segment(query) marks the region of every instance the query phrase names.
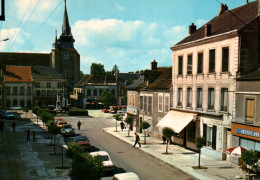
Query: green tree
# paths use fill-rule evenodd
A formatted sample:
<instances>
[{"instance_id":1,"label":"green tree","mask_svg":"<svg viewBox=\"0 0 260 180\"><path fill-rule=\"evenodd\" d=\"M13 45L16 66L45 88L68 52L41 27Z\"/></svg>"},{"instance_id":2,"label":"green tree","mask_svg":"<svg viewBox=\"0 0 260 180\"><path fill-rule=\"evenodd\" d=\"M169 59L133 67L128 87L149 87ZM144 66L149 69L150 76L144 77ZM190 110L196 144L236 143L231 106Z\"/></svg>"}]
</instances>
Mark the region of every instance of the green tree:
<instances>
[{"instance_id":1,"label":"green tree","mask_svg":"<svg viewBox=\"0 0 260 180\"><path fill-rule=\"evenodd\" d=\"M70 172L69 175L70 176L72 180L95 180L99 180L103 177L104 173L104 168L102 162L104 161L99 157L93 157L88 153L75 153L73 157L72 167Z\"/></svg>"},{"instance_id":2,"label":"green tree","mask_svg":"<svg viewBox=\"0 0 260 180\"><path fill-rule=\"evenodd\" d=\"M164 127L162 133L163 131L163 136L165 137L167 142L166 143L166 154L168 154L168 145L172 136L174 135L174 131L170 128L168 127Z\"/></svg>"},{"instance_id":3,"label":"green tree","mask_svg":"<svg viewBox=\"0 0 260 180\"><path fill-rule=\"evenodd\" d=\"M112 116L115 118L116 122L116 133L117 131L117 121L121 119L120 116L121 118L120 114L116 114Z\"/></svg>"},{"instance_id":4,"label":"green tree","mask_svg":"<svg viewBox=\"0 0 260 180\"><path fill-rule=\"evenodd\" d=\"M146 133L147 129L151 126L150 125L147 121L143 121L142 123L141 121L140 128L144 130L144 135L145 139L144 140L144 144L146 144L146 135L147 131Z\"/></svg>"},{"instance_id":5,"label":"green tree","mask_svg":"<svg viewBox=\"0 0 260 180\"><path fill-rule=\"evenodd\" d=\"M85 76L83 72L84 71L80 71L80 79L81 79Z\"/></svg>"},{"instance_id":6,"label":"green tree","mask_svg":"<svg viewBox=\"0 0 260 180\"><path fill-rule=\"evenodd\" d=\"M54 154L56 154L55 148L56 142L56 138L58 134L61 134L61 128L57 126L54 122L55 121L51 121L49 124L48 128L49 134L50 132L53 136L54 134Z\"/></svg>"},{"instance_id":7,"label":"green tree","mask_svg":"<svg viewBox=\"0 0 260 180\"><path fill-rule=\"evenodd\" d=\"M45 111L43 111L40 115L40 119L42 120L44 124L48 121L50 121L48 120L54 121L54 115Z\"/></svg>"},{"instance_id":8,"label":"green tree","mask_svg":"<svg viewBox=\"0 0 260 180\"><path fill-rule=\"evenodd\" d=\"M23 108L23 110L26 114L26 118L27 118L27 114L29 111L29 106L28 108L27 106Z\"/></svg>"},{"instance_id":9,"label":"green tree","mask_svg":"<svg viewBox=\"0 0 260 180\"><path fill-rule=\"evenodd\" d=\"M68 148L65 153L65 155L66 157L71 159L73 160L75 154L79 154L84 152L84 150L80 144L74 142L70 142L69 144L68 142Z\"/></svg>"},{"instance_id":10,"label":"green tree","mask_svg":"<svg viewBox=\"0 0 260 180\"><path fill-rule=\"evenodd\" d=\"M244 152L241 156L241 158L245 164L251 166L251 167L255 167L257 162L258 162L259 157L257 152L252 150L248 150ZM247 166L245 166L248 172L248 179L250 179L250 168L247 168Z\"/></svg>"},{"instance_id":11,"label":"green tree","mask_svg":"<svg viewBox=\"0 0 260 180\"><path fill-rule=\"evenodd\" d=\"M198 164L198 168L200 168L200 162L201 152L201 148L206 145L206 139L203 137L197 137L196 140L196 146L199 150L199 157Z\"/></svg>"},{"instance_id":12,"label":"green tree","mask_svg":"<svg viewBox=\"0 0 260 180\"><path fill-rule=\"evenodd\" d=\"M103 105L107 108L111 105L112 105L116 104L116 99L114 95L113 95L109 92L103 91L99 99L100 103L101 101Z\"/></svg>"},{"instance_id":13,"label":"green tree","mask_svg":"<svg viewBox=\"0 0 260 180\"><path fill-rule=\"evenodd\" d=\"M133 122L134 121L132 116L127 116L125 120L125 123L129 124L128 125L128 137L130 137L130 130L132 130Z\"/></svg>"},{"instance_id":14,"label":"green tree","mask_svg":"<svg viewBox=\"0 0 260 180\"><path fill-rule=\"evenodd\" d=\"M103 65L99 63L92 63L91 66L90 74L93 75L105 75L106 73L105 72L104 65Z\"/></svg>"},{"instance_id":15,"label":"green tree","mask_svg":"<svg viewBox=\"0 0 260 180\"><path fill-rule=\"evenodd\" d=\"M127 105L127 96L126 94L123 98L122 104L125 105Z\"/></svg>"}]
</instances>

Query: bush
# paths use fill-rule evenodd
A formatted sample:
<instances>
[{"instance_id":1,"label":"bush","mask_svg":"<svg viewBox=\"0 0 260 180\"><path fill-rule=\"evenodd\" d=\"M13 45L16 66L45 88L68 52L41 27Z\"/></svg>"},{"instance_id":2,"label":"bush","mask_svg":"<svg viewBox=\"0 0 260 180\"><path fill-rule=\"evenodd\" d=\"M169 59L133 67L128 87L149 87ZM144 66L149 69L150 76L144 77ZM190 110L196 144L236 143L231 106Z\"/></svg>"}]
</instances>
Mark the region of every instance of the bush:
<instances>
[{"instance_id":1,"label":"bush","mask_svg":"<svg viewBox=\"0 0 260 180\"><path fill-rule=\"evenodd\" d=\"M55 117L56 115L56 111L52 110L48 110L47 112L54 115Z\"/></svg>"},{"instance_id":2,"label":"bush","mask_svg":"<svg viewBox=\"0 0 260 180\"><path fill-rule=\"evenodd\" d=\"M69 112L69 116L88 116L88 112L89 111L78 108L74 107L70 109Z\"/></svg>"}]
</instances>

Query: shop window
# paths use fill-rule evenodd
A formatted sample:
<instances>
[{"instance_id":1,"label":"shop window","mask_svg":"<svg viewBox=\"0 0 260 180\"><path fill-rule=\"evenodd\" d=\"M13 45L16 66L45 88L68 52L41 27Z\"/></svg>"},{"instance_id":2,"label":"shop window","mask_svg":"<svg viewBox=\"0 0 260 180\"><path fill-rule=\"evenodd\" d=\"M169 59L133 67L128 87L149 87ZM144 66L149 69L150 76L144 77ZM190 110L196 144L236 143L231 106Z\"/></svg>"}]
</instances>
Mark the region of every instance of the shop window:
<instances>
[{"instance_id":1,"label":"shop window","mask_svg":"<svg viewBox=\"0 0 260 180\"><path fill-rule=\"evenodd\" d=\"M229 47L223 47L222 50L222 72L228 72L229 66Z\"/></svg>"},{"instance_id":2,"label":"shop window","mask_svg":"<svg viewBox=\"0 0 260 180\"><path fill-rule=\"evenodd\" d=\"M246 148L247 150L260 151L260 142L258 142L256 141L243 138L240 138L240 146Z\"/></svg>"},{"instance_id":3,"label":"shop window","mask_svg":"<svg viewBox=\"0 0 260 180\"><path fill-rule=\"evenodd\" d=\"M189 107L193 106L192 105L192 88L187 88L187 99L186 97L187 101L186 106Z\"/></svg>"},{"instance_id":4,"label":"shop window","mask_svg":"<svg viewBox=\"0 0 260 180\"><path fill-rule=\"evenodd\" d=\"M245 122L250 123L254 123L255 115L255 100L253 99L246 99L246 105L245 118Z\"/></svg>"},{"instance_id":5,"label":"shop window","mask_svg":"<svg viewBox=\"0 0 260 180\"><path fill-rule=\"evenodd\" d=\"M196 134L196 123L192 121L188 126L188 130L187 139L192 142L195 142Z\"/></svg>"},{"instance_id":6,"label":"shop window","mask_svg":"<svg viewBox=\"0 0 260 180\"><path fill-rule=\"evenodd\" d=\"M178 58L178 75L182 75L183 73L183 58L184 57L180 56Z\"/></svg>"},{"instance_id":7,"label":"shop window","mask_svg":"<svg viewBox=\"0 0 260 180\"><path fill-rule=\"evenodd\" d=\"M214 110L214 88L209 88L208 91L208 109L210 110Z\"/></svg>"},{"instance_id":8,"label":"shop window","mask_svg":"<svg viewBox=\"0 0 260 180\"><path fill-rule=\"evenodd\" d=\"M203 53L201 52L199 53L198 54L198 63L197 70L197 74L199 74L203 73Z\"/></svg>"},{"instance_id":9,"label":"shop window","mask_svg":"<svg viewBox=\"0 0 260 180\"><path fill-rule=\"evenodd\" d=\"M209 73L211 73L215 72L215 49L211 49L209 52Z\"/></svg>"},{"instance_id":10,"label":"shop window","mask_svg":"<svg viewBox=\"0 0 260 180\"><path fill-rule=\"evenodd\" d=\"M226 88L221 88L221 105L220 109L221 111L225 111L226 112L227 111L228 99L228 89Z\"/></svg>"},{"instance_id":11,"label":"shop window","mask_svg":"<svg viewBox=\"0 0 260 180\"><path fill-rule=\"evenodd\" d=\"M199 108L202 108L202 88L197 88L197 106L195 107Z\"/></svg>"},{"instance_id":12,"label":"shop window","mask_svg":"<svg viewBox=\"0 0 260 180\"><path fill-rule=\"evenodd\" d=\"M187 74L190 75L192 74L192 54L191 54L189 55L188 56L187 69Z\"/></svg>"},{"instance_id":13,"label":"shop window","mask_svg":"<svg viewBox=\"0 0 260 180\"><path fill-rule=\"evenodd\" d=\"M182 102L183 98L182 93L182 88L178 88L178 94L177 98L178 96L177 106L182 106Z\"/></svg>"},{"instance_id":14,"label":"shop window","mask_svg":"<svg viewBox=\"0 0 260 180\"><path fill-rule=\"evenodd\" d=\"M161 95L159 95L158 100L158 111L162 112L163 110L163 96Z\"/></svg>"}]
</instances>

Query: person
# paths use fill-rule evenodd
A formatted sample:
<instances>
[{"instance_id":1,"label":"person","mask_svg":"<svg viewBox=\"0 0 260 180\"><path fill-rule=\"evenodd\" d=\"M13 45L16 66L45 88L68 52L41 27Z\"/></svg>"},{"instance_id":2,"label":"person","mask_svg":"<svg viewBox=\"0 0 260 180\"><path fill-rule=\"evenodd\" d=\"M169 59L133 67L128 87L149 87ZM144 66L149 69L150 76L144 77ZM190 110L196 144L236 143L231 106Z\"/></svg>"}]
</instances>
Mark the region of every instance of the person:
<instances>
[{"instance_id":1,"label":"person","mask_svg":"<svg viewBox=\"0 0 260 180\"><path fill-rule=\"evenodd\" d=\"M133 146L134 148L137 143L139 144L139 148L140 146L141 148L140 139L139 135L135 132L136 139L135 140L135 144Z\"/></svg>"},{"instance_id":2,"label":"person","mask_svg":"<svg viewBox=\"0 0 260 180\"><path fill-rule=\"evenodd\" d=\"M120 123L121 127L121 130L122 132L125 126L124 122L122 120Z\"/></svg>"},{"instance_id":3,"label":"person","mask_svg":"<svg viewBox=\"0 0 260 180\"><path fill-rule=\"evenodd\" d=\"M166 138L163 136L162 135L163 143L164 145L166 141Z\"/></svg>"},{"instance_id":4,"label":"person","mask_svg":"<svg viewBox=\"0 0 260 180\"><path fill-rule=\"evenodd\" d=\"M37 132L33 131L33 142L36 142L36 133Z\"/></svg>"},{"instance_id":5,"label":"person","mask_svg":"<svg viewBox=\"0 0 260 180\"><path fill-rule=\"evenodd\" d=\"M28 128L27 133L27 139L25 140L30 141L30 130Z\"/></svg>"},{"instance_id":6,"label":"person","mask_svg":"<svg viewBox=\"0 0 260 180\"><path fill-rule=\"evenodd\" d=\"M81 124L80 119L77 124L78 128L79 131L80 129Z\"/></svg>"},{"instance_id":7,"label":"person","mask_svg":"<svg viewBox=\"0 0 260 180\"><path fill-rule=\"evenodd\" d=\"M15 132L16 124L17 123L13 122L12 123L13 132Z\"/></svg>"}]
</instances>

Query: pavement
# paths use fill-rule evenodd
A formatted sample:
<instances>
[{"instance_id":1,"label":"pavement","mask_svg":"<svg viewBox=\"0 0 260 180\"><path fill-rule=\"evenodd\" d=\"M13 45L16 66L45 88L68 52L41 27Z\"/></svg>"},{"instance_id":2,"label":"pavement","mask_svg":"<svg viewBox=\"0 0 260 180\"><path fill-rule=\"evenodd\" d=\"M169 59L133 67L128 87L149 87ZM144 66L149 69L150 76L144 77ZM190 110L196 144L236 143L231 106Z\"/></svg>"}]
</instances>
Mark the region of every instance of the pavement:
<instances>
[{"instance_id":1,"label":"pavement","mask_svg":"<svg viewBox=\"0 0 260 180\"><path fill-rule=\"evenodd\" d=\"M209 180L209 179L214 180L232 179L236 179L236 176L240 176L243 180L245 177L245 173L239 169L239 167L231 164L231 162L227 161L221 161L201 154L201 166L208 168L206 169L194 169L193 167L198 165L198 153L184 148L180 146L176 145L169 145L168 150L168 154L166 154L166 144L161 143L164 141L151 137L146 137L146 144L144 144L144 135L139 133L138 133L140 137L141 141L141 147L140 149L137 143L136 148L174 167L191 176L196 179ZM118 131L116 133L116 127L109 127L102 130L133 146L135 140L134 131L130 131L130 137L128 137L128 130L125 128L122 132L120 127L118 127Z\"/></svg>"},{"instance_id":2,"label":"pavement","mask_svg":"<svg viewBox=\"0 0 260 180\"><path fill-rule=\"evenodd\" d=\"M62 166L62 146L63 142L59 136L57 139L56 153L59 155L51 155L54 151L53 146L49 146L51 140L47 136L46 131L40 120L37 126L37 120L30 111L27 115L23 112L19 111L21 117L14 120L4 120L4 128L3 132L0 132L0 180L30 180L41 179L45 180L50 179L54 180L57 179L71 179L68 175L70 169L56 169ZM32 131L36 131L36 142L33 142L31 137L31 141L26 141L26 130L30 129L32 137ZM64 157L64 162L63 166L70 166L70 160ZM16 130L14 133L12 130L12 122L16 122Z\"/></svg>"}]
</instances>

